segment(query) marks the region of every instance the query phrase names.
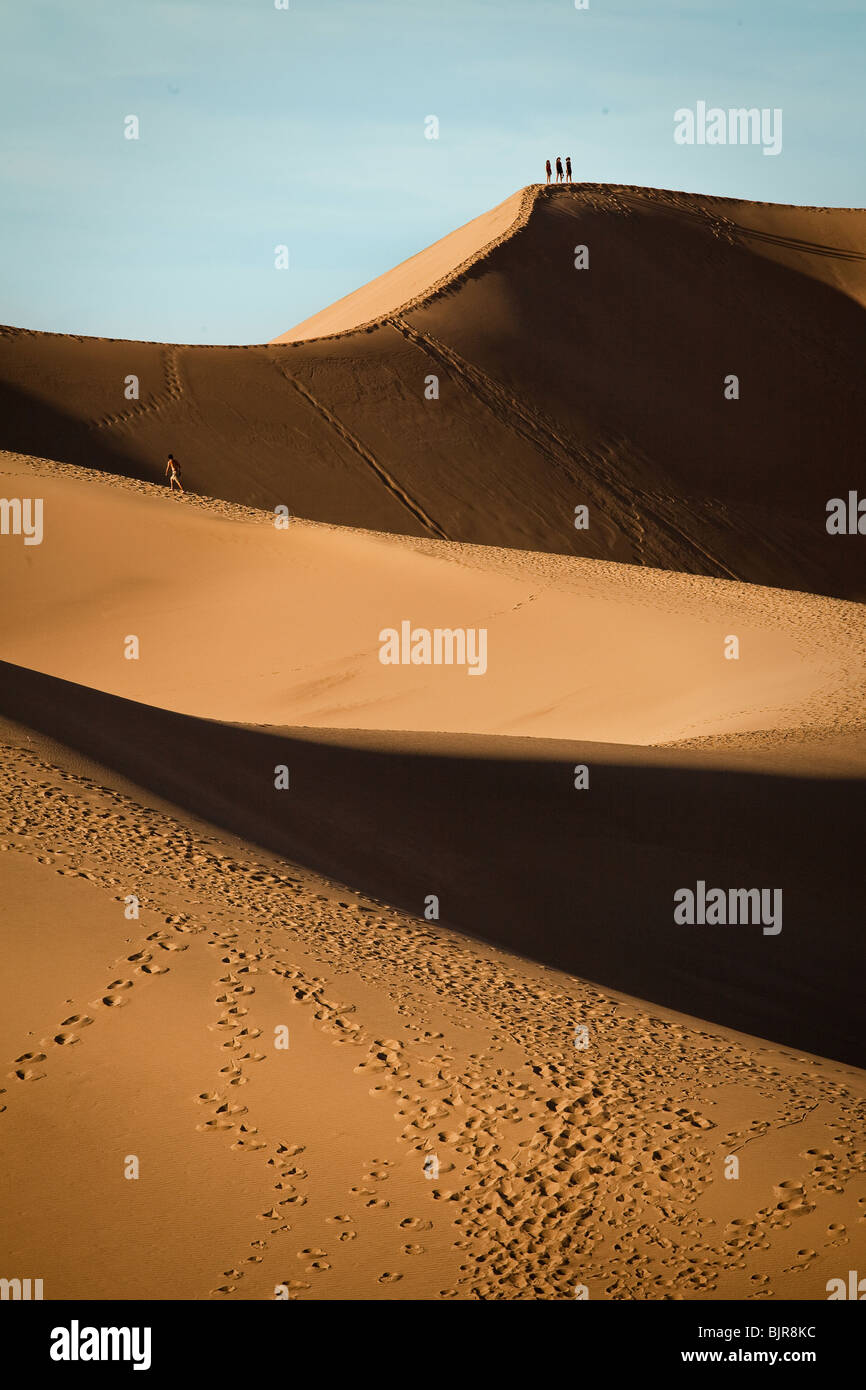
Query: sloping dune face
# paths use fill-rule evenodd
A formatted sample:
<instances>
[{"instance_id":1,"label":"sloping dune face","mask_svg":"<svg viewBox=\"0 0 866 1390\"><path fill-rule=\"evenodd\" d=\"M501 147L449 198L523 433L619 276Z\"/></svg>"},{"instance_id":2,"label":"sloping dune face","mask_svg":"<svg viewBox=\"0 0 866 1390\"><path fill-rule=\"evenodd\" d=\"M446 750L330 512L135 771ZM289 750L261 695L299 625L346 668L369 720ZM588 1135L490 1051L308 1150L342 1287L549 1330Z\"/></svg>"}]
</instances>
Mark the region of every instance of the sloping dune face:
<instances>
[{"instance_id":1,"label":"sloping dune face","mask_svg":"<svg viewBox=\"0 0 866 1390\"><path fill-rule=\"evenodd\" d=\"M0 446L155 481L172 449L192 490L260 507L284 504L301 517L405 534L617 561L857 599L866 597L859 537L827 533L828 503L856 489L866 420L866 394L861 367L866 347L866 213L782 207L632 187L529 188L267 346L204 348L80 339L7 330L0 339ZM132 376L139 396L126 399Z\"/></svg>"},{"instance_id":2,"label":"sloping dune face","mask_svg":"<svg viewBox=\"0 0 866 1390\"><path fill-rule=\"evenodd\" d=\"M481 215L361 288L274 339L274 343L290 343L341 333L382 321L391 314L419 300L426 300L440 288L444 289L486 257L527 218L533 202L533 190L525 189L511 196L489 212Z\"/></svg>"},{"instance_id":3,"label":"sloping dune face","mask_svg":"<svg viewBox=\"0 0 866 1390\"><path fill-rule=\"evenodd\" d=\"M408 540L295 522L284 529L262 514L168 498L149 485L109 486L100 478L7 459L2 481L7 495L40 498L43 535L38 547L10 535L0 549L0 582L7 600L0 625L4 659L103 691L192 715L255 724L501 734L636 744L817 726L844 733L859 716L866 651L863 609L847 602L629 567Z\"/></svg>"}]
</instances>

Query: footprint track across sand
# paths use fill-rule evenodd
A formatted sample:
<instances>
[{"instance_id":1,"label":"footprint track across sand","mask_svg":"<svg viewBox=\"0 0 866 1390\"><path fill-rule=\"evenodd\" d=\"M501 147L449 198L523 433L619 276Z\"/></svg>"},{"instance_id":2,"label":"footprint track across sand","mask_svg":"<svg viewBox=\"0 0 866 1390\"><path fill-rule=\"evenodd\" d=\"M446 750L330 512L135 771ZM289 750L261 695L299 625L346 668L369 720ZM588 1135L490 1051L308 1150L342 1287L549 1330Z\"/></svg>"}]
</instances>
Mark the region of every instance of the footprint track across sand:
<instances>
[{"instance_id":1,"label":"footprint track across sand","mask_svg":"<svg viewBox=\"0 0 866 1390\"><path fill-rule=\"evenodd\" d=\"M94 1023L102 1009L118 1009L131 1002L134 979L117 977L104 985L87 1003L93 1013L74 1013L61 1020L57 1029L42 1040L42 1047L67 1047L82 1041L81 1031ZM122 967L134 966L134 973L145 977L168 974L169 967L154 963L153 951L160 949L169 952L188 950L187 944L176 939L172 932L157 930L149 933L140 946L116 963ZM15 1060L14 1068L8 1075L12 1080L43 1080L48 1073L40 1064L49 1062L49 1054L45 1052L23 1054ZM57 868L54 857L37 856L38 862L43 862L61 876L78 877L103 887L108 886L96 873L77 871L71 868ZM20 843L1 846L0 851L23 852ZM189 930L179 921L173 925L173 932Z\"/></svg>"},{"instance_id":2,"label":"footprint track across sand","mask_svg":"<svg viewBox=\"0 0 866 1390\"><path fill-rule=\"evenodd\" d=\"M213 1112L212 1117L197 1126L198 1130L232 1137L231 1151L244 1154L267 1155L266 1166L272 1172L264 1179L271 1185L271 1206L257 1214L257 1220L267 1222L271 1238L288 1234L292 1227L285 1219L286 1210L307 1203L294 1183L305 1180L308 1174L293 1160L303 1152L304 1146L268 1141L260 1135L257 1127L246 1119L249 1112L247 1105L229 1100L220 1090L200 1093L196 1101ZM220 1013L215 1023L209 1025L221 1038L221 1049L233 1052L233 1060L218 1069L221 1083L234 1088L247 1084L250 1065L266 1061L266 1055L251 1046L261 1035L261 1029L246 1024L256 989L242 977L269 965L271 959L265 951L250 953L232 945L235 934L215 931L207 943L221 953L221 963L230 968L215 981L218 989L214 1002ZM263 1255L255 1254L245 1256L242 1263L254 1269L235 1268L228 1273L234 1282L218 1286L210 1291L213 1297L227 1297L239 1291L241 1280L263 1262ZM331 1268L323 1258L325 1251L304 1251L309 1258L308 1270L319 1273ZM267 1251L269 1243L254 1237L249 1243L250 1248ZM295 1292L308 1286L297 1281L289 1281Z\"/></svg>"}]
</instances>

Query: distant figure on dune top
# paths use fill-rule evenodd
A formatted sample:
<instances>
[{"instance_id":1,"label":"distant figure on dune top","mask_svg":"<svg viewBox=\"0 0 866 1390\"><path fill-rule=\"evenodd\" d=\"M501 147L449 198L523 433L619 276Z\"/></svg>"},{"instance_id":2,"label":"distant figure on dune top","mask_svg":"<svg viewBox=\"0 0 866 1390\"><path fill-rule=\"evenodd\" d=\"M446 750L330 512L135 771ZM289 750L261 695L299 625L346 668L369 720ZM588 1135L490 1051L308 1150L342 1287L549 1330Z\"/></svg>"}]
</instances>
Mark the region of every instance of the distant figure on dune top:
<instances>
[{"instance_id":1,"label":"distant figure on dune top","mask_svg":"<svg viewBox=\"0 0 866 1390\"><path fill-rule=\"evenodd\" d=\"M566 157L566 181L570 183L572 182L572 166L570 157Z\"/></svg>"},{"instance_id":2,"label":"distant figure on dune top","mask_svg":"<svg viewBox=\"0 0 866 1390\"><path fill-rule=\"evenodd\" d=\"M175 485L180 493L184 492L180 479L180 469L178 464L173 455L169 452L165 473L169 478L169 486L172 493L175 489Z\"/></svg>"},{"instance_id":3,"label":"distant figure on dune top","mask_svg":"<svg viewBox=\"0 0 866 1390\"><path fill-rule=\"evenodd\" d=\"M563 167L561 157L556 157L556 181L559 182L563 181Z\"/></svg>"},{"instance_id":4,"label":"distant figure on dune top","mask_svg":"<svg viewBox=\"0 0 866 1390\"><path fill-rule=\"evenodd\" d=\"M550 159L546 159L546 180L548 185L551 181L551 177L552 171Z\"/></svg>"}]
</instances>

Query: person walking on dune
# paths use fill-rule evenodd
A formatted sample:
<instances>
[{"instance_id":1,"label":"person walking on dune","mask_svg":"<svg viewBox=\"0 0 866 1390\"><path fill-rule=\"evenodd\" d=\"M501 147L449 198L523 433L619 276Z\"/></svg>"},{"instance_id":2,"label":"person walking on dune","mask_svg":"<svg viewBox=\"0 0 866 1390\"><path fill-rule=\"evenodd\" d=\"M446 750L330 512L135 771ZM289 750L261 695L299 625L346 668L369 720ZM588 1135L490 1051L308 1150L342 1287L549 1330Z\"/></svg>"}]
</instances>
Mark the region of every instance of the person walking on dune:
<instances>
[{"instance_id":1,"label":"person walking on dune","mask_svg":"<svg viewBox=\"0 0 866 1390\"><path fill-rule=\"evenodd\" d=\"M550 159L546 159L546 178L547 184L550 184L552 171Z\"/></svg>"},{"instance_id":2,"label":"person walking on dune","mask_svg":"<svg viewBox=\"0 0 866 1390\"><path fill-rule=\"evenodd\" d=\"M169 478L169 483L170 491L174 493L175 485L180 493L184 492L180 479L180 469L178 464L173 455L169 452L165 473Z\"/></svg>"},{"instance_id":3,"label":"person walking on dune","mask_svg":"<svg viewBox=\"0 0 866 1390\"><path fill-rule=\"evenodd\" d=\"M572 183L572 166L570 157L566 157L566 180L568 183Z\"/></svg>"},{"instance_id":4,"label":"person walking on dune","mask_svg":"<svg viewBox=\"0 0 866 1390\"><path fill-rule=\"evenodd\" d=\"M556 182L563 182L563 167L561 157L556 157Z\"/></svg>"}]
</instances>

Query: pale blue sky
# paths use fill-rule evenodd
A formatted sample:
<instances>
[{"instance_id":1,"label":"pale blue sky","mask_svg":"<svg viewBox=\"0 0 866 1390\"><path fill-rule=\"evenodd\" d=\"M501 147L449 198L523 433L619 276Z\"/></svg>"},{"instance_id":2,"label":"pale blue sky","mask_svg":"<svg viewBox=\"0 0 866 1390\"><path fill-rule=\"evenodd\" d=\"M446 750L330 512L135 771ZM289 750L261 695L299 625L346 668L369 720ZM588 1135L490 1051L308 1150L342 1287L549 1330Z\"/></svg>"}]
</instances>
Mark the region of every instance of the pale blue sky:
<instances>
[{"instance_id":1,"label":"pale blue sky","mask_svg":"<svg viewBox=\"0 0 866 1390\"><path fill-rule=\"evenodd\" d=\"M632 183L802 204L864 205L866 0L590 0L589 11L575 11L574 0L291 0L288 13L259 0L0 0L0 322L46 330L176 342L264 342L542 176L544 158L572 154L576 180ZM783 150L775 159L755 147L682 147L673 142L673 111L703 99L710 105L783 108ZM291 269L274 270L274 246L290 247ZM424 139L424 119L434 113L441 123L438 142ZM140 140L123 139L124 117L140 119Z\"/></svg>"}]
</instances>

